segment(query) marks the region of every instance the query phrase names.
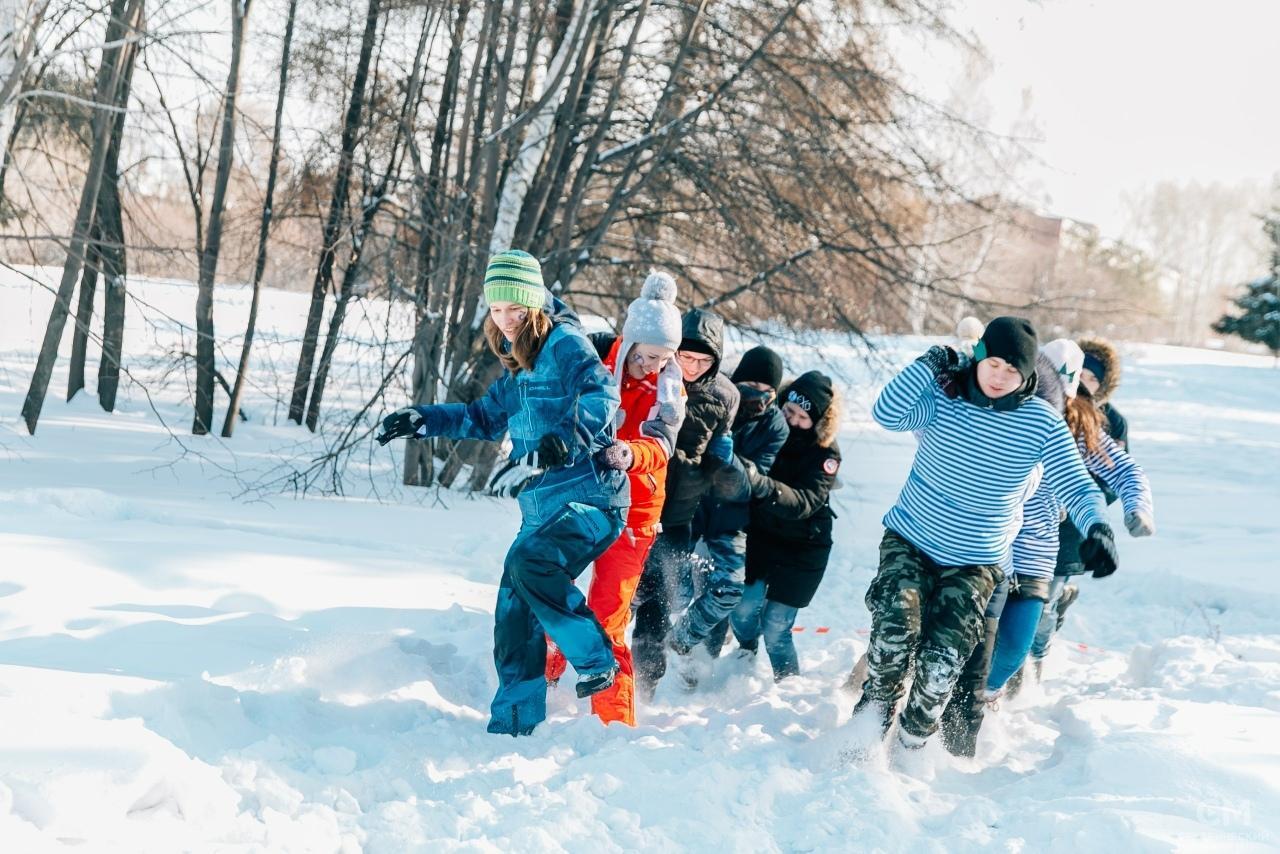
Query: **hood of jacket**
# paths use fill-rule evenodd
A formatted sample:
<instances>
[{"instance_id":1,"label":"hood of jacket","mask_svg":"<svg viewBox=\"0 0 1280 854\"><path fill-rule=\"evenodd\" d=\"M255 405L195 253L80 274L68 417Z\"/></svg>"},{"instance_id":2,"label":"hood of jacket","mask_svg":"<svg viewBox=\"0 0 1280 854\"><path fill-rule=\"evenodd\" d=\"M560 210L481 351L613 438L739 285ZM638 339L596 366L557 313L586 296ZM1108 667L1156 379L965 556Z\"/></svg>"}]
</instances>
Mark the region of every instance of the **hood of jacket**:
<instances>
[{"instance_id":1,"label":"hood of jacket","mask_svg":"<svg viewBox=\"0 0 1280 854\"><path fill-rule=\"evenodd\" d=\"M719 315L711 311L695 308L686 312L682 319L682 338L701 342L710 350L714 360L710 369L696 382L700 383L709 382L719 371L723 355L724 321Z\"/></svg>"},{"instance_id":2,"label":"hood of jacket","mask_svg":"<svg viewBox=\"0 0 1280 854\"><path fill-rule=\"evenodd\" d=\"M1098 392L1093 395L1094 401L1099 405L1107 402L1118 386L1121 376L1121 363L1118 352L1112 344L1106 340L1095 338L1081 338L1076 342L1087 356L1091 356L1101 362L1104 368L1105 374L1100 383Z\"/></svg>"}]
</instances>

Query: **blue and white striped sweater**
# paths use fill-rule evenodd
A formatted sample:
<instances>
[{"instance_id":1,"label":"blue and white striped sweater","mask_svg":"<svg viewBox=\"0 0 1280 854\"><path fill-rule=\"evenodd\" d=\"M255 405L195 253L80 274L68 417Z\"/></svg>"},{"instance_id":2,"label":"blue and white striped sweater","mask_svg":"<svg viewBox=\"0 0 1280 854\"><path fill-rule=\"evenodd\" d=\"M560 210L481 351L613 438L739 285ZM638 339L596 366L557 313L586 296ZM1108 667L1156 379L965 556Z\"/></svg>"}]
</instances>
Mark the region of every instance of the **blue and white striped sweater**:
<instances>
[{"instance_id":1,"label":"blue and white striped sweater","mask_svg":"<svg viewBox=\"0 0 1280 854\"><path fill-rule=\"evenodd\" d=\"M873 418L888 430L918 432L919 444L910 473L898 499L883 519L884 525L912 543L938 564L946 566L998 564L1006 557L1019 528L1037 464L1043 464L1044 480L1062 499L1072 519L1085 531L1106 519L1103 496L1086 471L1064 420L1050 405L1035 397L1009 413L980 408L960 398L948 398L927 366L915 361L885 386L872 409Z\"/></svg>"},{"instance_id":2,"label":"blue and white striped sweater","mask_svg":"<svg viewBox=\"0 0 1280 854\"><path fill-rule=\"evenodd\" d=\"M1012 569L1021 575L1051 579L1054 575L1059 547L1059 529L1063 505L1050 487L1042 483L1025 505L1023 523L1012 545ZM1125 512L1141 511L1154 516L1153 502L1148 479L1139 465L1104 432L1100 432L1100 444L1112 466L1098 452L1087 452L1083 442L1077 446L1086 469L1098 477L1119 496Z\"/></svg>"}]
</instances>

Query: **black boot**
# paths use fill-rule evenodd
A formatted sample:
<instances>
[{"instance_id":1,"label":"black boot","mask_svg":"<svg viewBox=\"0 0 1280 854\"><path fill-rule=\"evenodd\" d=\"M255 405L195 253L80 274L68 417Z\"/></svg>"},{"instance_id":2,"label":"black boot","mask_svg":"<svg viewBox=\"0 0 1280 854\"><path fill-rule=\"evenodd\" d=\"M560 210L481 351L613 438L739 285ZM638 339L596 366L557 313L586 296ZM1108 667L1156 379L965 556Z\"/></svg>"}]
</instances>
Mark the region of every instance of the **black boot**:
<instances>
[{"instance_id":1,"label":"black boot","mask_svg":"<svg viewBox=\"0 0 1280 854\"><path fill-rule=\"evenodd\" d=\"M984 621L985 630L983 639L974 649L941 716L940 723L943 745L954 756L972 757L976 755L976 742L984 718L986 685L998 627L998 620L989 618Z\"/></svg>"}]
</instances>

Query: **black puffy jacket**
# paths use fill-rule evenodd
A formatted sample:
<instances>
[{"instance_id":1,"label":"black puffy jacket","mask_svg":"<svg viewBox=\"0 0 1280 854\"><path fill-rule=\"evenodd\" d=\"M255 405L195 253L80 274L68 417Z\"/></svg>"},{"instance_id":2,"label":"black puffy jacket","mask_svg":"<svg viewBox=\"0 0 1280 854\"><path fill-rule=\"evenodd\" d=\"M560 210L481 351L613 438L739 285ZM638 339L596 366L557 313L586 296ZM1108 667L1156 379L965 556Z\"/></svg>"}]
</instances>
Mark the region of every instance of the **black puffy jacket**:
<instances>
[{"instance_id":1,"label":"black puffy jacket","mask_svg":"<svg viewBox=\"0 0 1280 854\"><path fill-rule=\"evenodd\" d=\"M767 582L766 597L772 601L798 608L806 607L816 592L826 570L832 546L832 531L835 515L829 504L830 491L836 486L842 456L835 438L839 422L838 398L813 430L792 430L768 474L774 486L770 495L753 501L748 531L746 579L748 583L762 579Z\"/></svg>"},{"instance_id":2,"label":"black puffy jacket","mask_svg":"<svg viewBox=\"0 0 1280 854\"><path fill-rule=\"evenodd\" d=\"M691 309L683 318L682 333L683 339L700 341L710 352L714 359L712 367L696 381L685 383L687 398L684 420L677 436L675 452L669 463L665 502L661 519L664 527L690 524L700 504L710 487L712 474L720 467L704 453L713 436L729 433L738 406L739 394L733 383L719 371L723 353L723 320L715 313L700 309Z\"/></svg>"}]
</instances>

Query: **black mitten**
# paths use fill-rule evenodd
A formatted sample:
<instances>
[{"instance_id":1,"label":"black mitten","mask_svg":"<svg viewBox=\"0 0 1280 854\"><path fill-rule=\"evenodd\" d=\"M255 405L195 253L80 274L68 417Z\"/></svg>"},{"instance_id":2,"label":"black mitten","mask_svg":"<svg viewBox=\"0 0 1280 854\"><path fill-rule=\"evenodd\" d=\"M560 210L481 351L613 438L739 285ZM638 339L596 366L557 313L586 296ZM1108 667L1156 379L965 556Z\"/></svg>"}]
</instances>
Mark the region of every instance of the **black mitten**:
<instances>
[{"instance_id":1,"label":"black mitten","mask_svg":"<svg viewBox=\"0 0 1280 854\"><path fill-rule=\"evenodd\" d=\"M1118 568L1118 556L1112 531L1108 525L1101 523L1095 523L1079 548L1079 555L1087 571L1091 571L1096 579L1112 575Z\"/></svg>"},{"instance_id":2,"label":"black mitten","mask_svg":"<svg viewBox=\"0 0 1280 854\"><path fill-rule=\"evenodd\" d=\"M940 377L945 373L959 366L959 355L955 350L948 346L935 345L915 360L927 366L935 377Z\"/></svg>"},{"instance_id":3,"label":"black mitten","mask_svg":"<svg viewBox=\"0 0 1280 854\"><path fill-rule=\"evenodd\" d=\"M562 466L569 461L569 450L564 440L554 433L548 433L541 438L537 450L539 464L545 468L549 468Z\"/></svg>"}]
</instances>

